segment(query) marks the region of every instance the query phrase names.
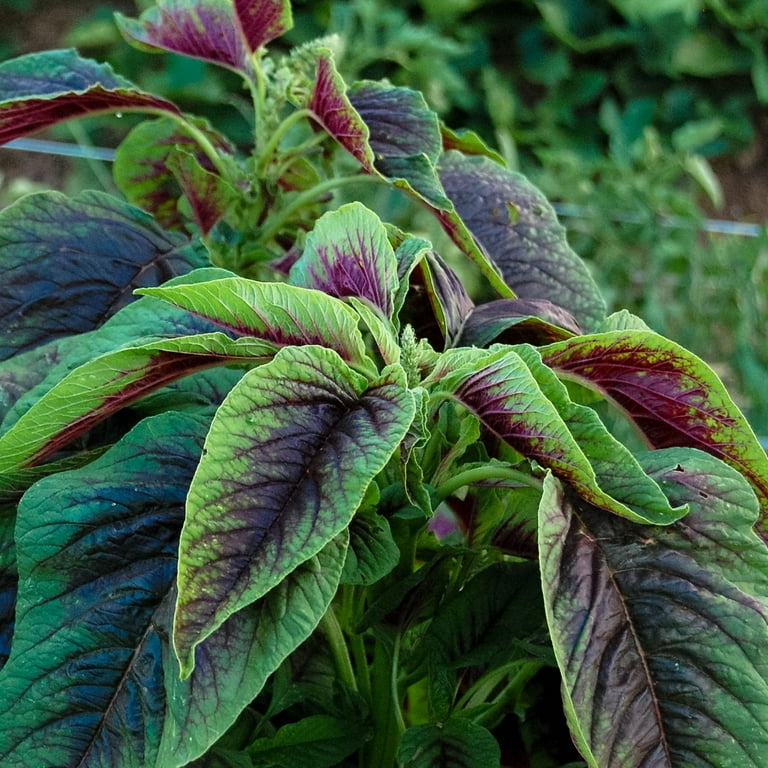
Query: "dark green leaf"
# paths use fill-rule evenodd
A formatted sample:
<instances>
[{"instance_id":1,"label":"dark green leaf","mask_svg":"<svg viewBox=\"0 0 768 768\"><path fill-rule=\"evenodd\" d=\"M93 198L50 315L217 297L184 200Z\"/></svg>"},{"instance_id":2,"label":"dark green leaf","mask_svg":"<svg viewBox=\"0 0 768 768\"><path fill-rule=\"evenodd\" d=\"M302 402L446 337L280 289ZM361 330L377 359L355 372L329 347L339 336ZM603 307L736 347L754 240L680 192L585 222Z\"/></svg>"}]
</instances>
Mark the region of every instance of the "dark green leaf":
<instances>
[{"instance_id":1,"label":"dark green leaf","mask_svg":"<svg viewBox=\"0 0 768 768\"><path fill-rule=\"evenodd\" d=\"M104 193L88 191L70 199L57 192L45 192L24 197L0 213L0 260L4 268L4 278L0 294L0 360L53 339L92 330L134 298L132 292L135 288L160 284L195 267L208 265L207 258L184 238L164 231L144 212Z\"/></svg>"},{"instance_id":2,"label":"dark green leaf","mask_svg":"<svg viewBox=\"0 0 768 768\"><path fill-rule=\"evenodd\" d=\"M545 600L552 639L562 674L566 711L577 746L593 768L634 767L759 768L768 752L768 667L765 652L768 641L768 551L751 529L759 512L754 492L737 472L711 456L689 449L668 449L641 456L645 468L663 485L673 503L690 505L691 513L666 529L635 525L574 499L552 478L547 479L541 506L539 536Z\"/></svg>"},{"instance_id":3,"label":"dark green leaf","mask_svg":"<svg viewBox=\"0 0 768 768\"><path fill-rule=\"evenodd\" d=\"M371 512L357 514L350 524L350 544L341 579L342 583L370 585L378 581L390 572L399 563L400 551L392 536L388 520L382 516Z\"/></svg>"},{"instance_id":4,"label":"dark green leaf","mask_svg":"<svg viewBox=\"0 0 768 768\"><path fill-rule=\"evenodd\" d=\"M466 719L454 717L441 724L413 726L404 732L396 757L403 768L500 768L500 752L499 745L487 729Z\"/></svg>"},{"instance_id":5,"label":"dark green leaf","mask_svg":"<svg viewBox=\"0 0 768 768\"><path fill-rule=\"evenodd\" d=\"M3 504L0 500L0 670L4 666L10 653L11 643L14 629L16 600L18 579L16 563L14 535L15 519L15 508L11 505Z\"/></svg>"},{"instance_id":6,"label":"dark green leaf","mask_svg":"<svg viewBox=\"0 0 768 768\"><path fill-rule=\"evenodd\" d=\"M296 766L313 766L313 768L334 768L340 764L343 759L358 749L369 736L368 730L361 723L318 714L284 726L278 730L274 737L258 739L252 743L248 750L256 765L268 765L275 768L296 768Z\"/></svg>"},{"instance_id":7,"label":"dark green leaf","mask_svg":"<svg viewBox=\"0 0 768 768\"><path fill-rule=\"evenodd\" d=\"M371 480L385 465L402 440L414 416L415 407L400 368L393 365L373 384L349 368L334 351L313 346L283 348L269 364L248 372L223 403L212 424L201 465L190 490L186 523L182 536L179 573L179 595L173 640L186 675L192 670L194 646L217 629L226 618L263 595L349 524Z\"/></svg>"}]
</instances>

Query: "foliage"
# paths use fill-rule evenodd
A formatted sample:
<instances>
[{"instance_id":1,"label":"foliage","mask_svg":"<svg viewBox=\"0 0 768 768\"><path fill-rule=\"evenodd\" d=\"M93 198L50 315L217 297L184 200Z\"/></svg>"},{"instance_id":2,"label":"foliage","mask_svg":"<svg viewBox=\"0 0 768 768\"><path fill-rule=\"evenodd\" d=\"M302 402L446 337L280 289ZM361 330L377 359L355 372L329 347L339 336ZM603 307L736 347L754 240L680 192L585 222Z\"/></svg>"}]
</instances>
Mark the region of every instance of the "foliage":
<instances>
[{"instance_id":1,"label":"foliage","mask_svg":"<svg viewBox=\"0 0 768 768\"><path fill-rule=\"evenodd\" d=\"M760 766L768 744L768 551L768 458L716 374L692 352L652 332L627 311L609 315L590 273L568 244L547 200L525 177L508 170L475 134L447 129L417 91L373 79L346 85L326 39L274 56L265 49L292 27L291 7L281 0L160 0L136 20L118 16L120 31L141 51L170 51L219 65L241 79L252 101L251 143L246 153L213 125L70 49L33 54L0 64L0 142L67 120L107 112L149 114L122 142L114 171L123 199L101 192L33 194L0 211L0 256L7 278L0 296L0 542L0 753L4 766L72 766L490 766L506 764L617 766ZM333 191L373 187L402 195L439 222L452 255L386 222L359 201L335 205ZM610 409L637 430L639 441L621 442L599 414ZM463 257L485 288L472 295L451 265ZM576 749L562 747L566 727Z\"/></svg>"}]
</instances>

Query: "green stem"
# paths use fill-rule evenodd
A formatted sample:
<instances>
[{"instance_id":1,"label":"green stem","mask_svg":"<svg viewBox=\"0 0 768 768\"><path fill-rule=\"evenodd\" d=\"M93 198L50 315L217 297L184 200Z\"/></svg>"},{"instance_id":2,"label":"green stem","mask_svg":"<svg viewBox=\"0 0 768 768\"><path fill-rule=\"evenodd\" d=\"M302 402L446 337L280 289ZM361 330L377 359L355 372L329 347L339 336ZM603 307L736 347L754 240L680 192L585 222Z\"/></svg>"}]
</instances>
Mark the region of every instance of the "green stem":
<instances>
[{"instance_id":1,"label":"green stem","mask_svg":"<svg viewBox=\"0 0 768 768\"><path fill-rule=\"evenodd\" d=\"M326 638L338 672L341 679L351 690L357 690L357 683L344 637L332 605L326 612L321 621L321 626Z\"/></svg>"},{"instance_id":2,"label":"green stem","mask_svg":"<svg viewBox=\"0 0 768 768\"><path fill-rule=\"evenodd\" d=\"M507 467L490 464L479 467L475 467L462 471L445 481L436 491L436 497L441 502L448 498L462 487L485 481L510 482L518 485L523 484L538 489L542 489L542 481L522 471Z\"/></svg>"},{"instance_id":3,"label":"green stem","mask_svg":"<svg viewBox=\"0 0 768 768\"><path fill-rule=\"evenodd\" d=\"M260 178L263 176L267 166L278 148L280 143L293 126L305 119L311 117L313 113L308 109L300 109L295 111L285 118L275 130L267 143L261 151L257 168L257 173Z\"/></svg>"},{"instance_id":4,"label":"green stem","mask_svg":"<svg viewBox=\"0 0 768 768\"><path fill-rule=\"evenodd\" d=\"M364 751L366 768L392 768L395 764L395 757L402 734L405 729L402 716L400 698L397 684L398 658L400 641L397 636L391 649L386 647L384 642L379 639L374 649L372 684L370 700L374 725L374 733L372 741L367 744Z\"/></svg>"},{"instance_id":5,"label":"green stem","mask_svg":"<svg viewBox=\"0 0 768 768\"><path fill-rule=\"evenodd\" d=\"M517 698L527 682L545 665L541 662L529 660L522 664L495 698L489 707L485 709L472 720L478 724L490 728L496 726L512 702Z\"/></svg>"},{"instance_id":6,"label":"green stem","mask_svg":"<svg viewBox=\"0 0 768 768\"><path fill-rule=\"evenodd\" d=\"M299 194L289 203L271 218L261 232L260 237L261 242L265 244L274 238L295 213L314 202L325 193L350 184L359 183L381 183L381 179L375 176L361 175L330 178Z\"/></svg>"}]
</instances>

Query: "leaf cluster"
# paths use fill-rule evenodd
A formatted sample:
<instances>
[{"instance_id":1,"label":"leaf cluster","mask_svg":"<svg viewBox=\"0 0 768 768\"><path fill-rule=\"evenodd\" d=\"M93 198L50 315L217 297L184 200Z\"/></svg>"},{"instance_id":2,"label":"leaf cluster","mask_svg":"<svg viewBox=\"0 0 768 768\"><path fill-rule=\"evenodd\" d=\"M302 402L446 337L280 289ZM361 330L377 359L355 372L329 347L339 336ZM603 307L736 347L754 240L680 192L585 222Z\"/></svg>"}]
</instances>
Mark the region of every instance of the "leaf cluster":
<instances>
[{"instance_id":1,"label":"leaf cluster","mask_svg":"<svg viewBox=\"0 0 768 768\"><path fill-rule=\"evenodd\" d=\"M121 31L135 47L203 59L237 74L252 99L252 141L245 151L211 125L71 49L33 54L0 64L0 140L6 141L71 118L111 111L150 114L121 144L114 176L125 200L99 192L31 194L0 212L0 259L5 269L0 336L0 757L7 766L413 766L563 765L581 758L587 765L759 766L768 744L768 551L768 460L745 419L707 364L625 312L609 316L586 266L570 248L546 198L472 134L446 128L418 92L372 79L346 85L327 40L272 57L266 47L290 29L293 15L286 0L160 0L137 19L117 17ZM375 184L423 207L487 284L479 301L432 242L387 223L359 201L335 206L333 191ZM637 431L642 450L619 441L593 405L612 409ZM551 735L570 732L573 750Z\"/></svg>"}]
</instances>

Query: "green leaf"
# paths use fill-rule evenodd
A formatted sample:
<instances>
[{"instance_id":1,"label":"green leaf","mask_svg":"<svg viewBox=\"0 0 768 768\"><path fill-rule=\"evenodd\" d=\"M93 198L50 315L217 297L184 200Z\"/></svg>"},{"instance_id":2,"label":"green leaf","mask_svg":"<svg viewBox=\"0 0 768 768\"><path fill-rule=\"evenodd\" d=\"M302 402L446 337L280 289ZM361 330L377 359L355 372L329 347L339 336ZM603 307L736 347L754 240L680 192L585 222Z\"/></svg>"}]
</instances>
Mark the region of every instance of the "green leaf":
<instances>
[{"instance_id":1,"label":"green leaf","mask_svg":"<svg viewBox=\"0 0 768 768\"><path fill-rule=\"evenodd\" d=\"M277 768L293 768L306 765L315 768L334 768L362 745L369 735L368 729L359 723L326 715L319 714L310 716L280 728L273 738L259 738L251 744L248 751L256 765L267 765Z\"/></svg>"},{"instance_id":2,"label":"green leaf","mask_svg":"<svg viewBox=\"0 0 768 768\"><path fill-rule=\"evenodd\" d=\"M371 512L357 514L349 526L350 544L341 579L342 583L370 585L378 581L390 572L399 563L400 551L392 536L388 520L382 516Z\"/></svg>"},{"instance_id":3,"label":"green leaf","mask_svg":"<svg viewBox=\"0 0 768 768\"><path fill-rule=\"evenodd\" d=\"M216 630L227 617L260 597L349 524L369 484L398 447L414 417L415 406L399 366L392 366L373 384L349 368L334 351L319 347L283 348L271 362L246 374L222 404L210 429L203 457L189 494L187 516L180 549L179 594L173 639L185 675L194 667L192 652L197 644Z\"/></svg>"},{"instance_id":4,"label":"green leaf","mask_svg":"<svg viewBox=\"0 0 768 768\"><path fill-rule=\"evenodd\" d=\"M487 352L469 349L458 349L452 354L445 353L425 384L432 384L434 391L448 394L474 413L484 425L528 459L550 469L591 503L637 522L669 523L685 513L685 508L673 509L655 483L646 476L626 449L612 437L591 410L570 402L564 387L538 363L533 348L498 347Z\"/></svg>"},{"instance_id":5,"label":"green leaf","mask_svg":"<svg viewBox=\"0 0 768 768\"><path fill-rule=\"evenodd\" d=\"M548 300L566 309L580 325L588 329L594 328L605 316L605 304L595 283L585 265L569 246L562 226L544 195L523 176L512 172L483 156L468 157L454 151L445 152L440 162L440 178L459 215L470 232L480 243L518 297Z\"/></svg>"},{"instance_id":6,"label":"green leaf","mask_svg":"<svg viewBox=\"0 0 768 768\"><path fill-rule=\"evenodd\" d=\"M102 420L143 396L179 378L208 367L230 363L259 363L271 358L275 352L274 346L260 340L245 338L233 340L223 334L217 332L159 341L103 355L77 368L32 405L11 428L0 437L0 475L38 464Z\"/></svg>"},{"instance_id":7,"label":"green leaf","mask_svg":"<svg viewBox=\"0 0 768 768\"><path fill-rule=\"evenodd\" d=\"M122 110L135 110L158 113L163 112L180 115L179 109L169 101L138 89L126 79L116 74L109 65L82 58L74 49L27 54L0 64L0 145L65 120L101 112L118 112Z\"/></svg>"},{"instance_id":8,"label":"green leaf","mask_svg":"<svg viewBox=\"0 0 768 768\"><path fill-rule=\"evenodd\" d=\"M233 334L261 338L278 347L316 344L332 348L348 363L360 367L367 372L373 371L372 362L367 355L355 312L339 300L320 291L278 283L258 282L239 277L189 285L143 289L139 293L163 299L207 319Z\"/></svg>"},{"instance_id":9,"label":"green leaf","mask_svg":"<svg viewBox=\"0 0 768 768\"><path fill-rule=\"evenodd\" d=\"M487 729L464 718L454 717L440 724L420 725L408 728L403 735L397 754L398 762L405 768L500 768L500 751L498 743Z\"/></svg>"},{"instance_id":10,"label":"green leaf","mask_svg":"<svg viewBox=\"0 0 768 768\"><path fill-rule=\"evenodd\" d=\"M712 456L691 449L668 449L642 455L643 465L665 489L673 503L690 505L691 512L683 519L665 528L633 525L570 496L553 478L547 478L540 508L540 558L548 622L563 681L565 707L575 742L591 767L602 768L644 766L677 767L759 768L768 750L768 664L764 651L768 642L768 551L751 529L758 515L758 502L742 476Z\"/></svg>"},{"instance_id":11,"label":"green leaf","mask_svg":"<svg viewBox=\"0 0 768 768\"><path fill-rule=\"evenodd\" d=\"M338 587L349 538L345 530L312 556L307 559L260 599L229 617L215 633L196 647L194 672L182 681L182 672L170 643L163 645L163 666L165 670L165 691L168 708L156 768L180 767L209 749L262 689L267 680L291 653L310 636L329 607ZM171 633L173 600L170 600L163 625L166 639Z\"/></svg>"},{"instance_id":12,"label":"green leaf","mask_svg":"<svg viewBox=\"0 0 768 768\"><path fill-rule=\"evenodd\" d=\"M390 244L386 229L378 217L363 205L355 201L321 217L307 238L303 254L292 267L289 275L291 284L307 288L314 288L337 298L354 297L367 300L381 311L385 318L391 319L394 311L394 297L398 287L398 265L394 250Z\"/></svg>"},{"instance_id":13,"label":"green leaf","mask_svg":"<svg viewBox=\"0 0 768 768\"><path fill-rule=\"evenodd\" d=\"M573 378L602 392L616 402L638 427L651 445L656 448L683 446L698 448L720 458L743 473L752 484L762 503L762 514L757 526L762 536L768 540L768 458L753 431L717 376L701 359L679 345L650 331L628 330L577 337L541 349L544 362L565 378Z\"/></svg>"},{"instance_id":14,"label":"green leaf","mask_svg":"<svg viewBox=\"0 0 768 768\"><path fill-rule=\"evenodd\" d=\"M0 261L4 269L3 285L0 289L0 360L57 338L93 330L123 306L134 300L132 289L160 284L195 267L208 265L207 257L184 237L163 231L146 213L105 193L88 190L71 199L58 192L45 192L27 196L0 212Z\"/></svg>"}]
</instances>

